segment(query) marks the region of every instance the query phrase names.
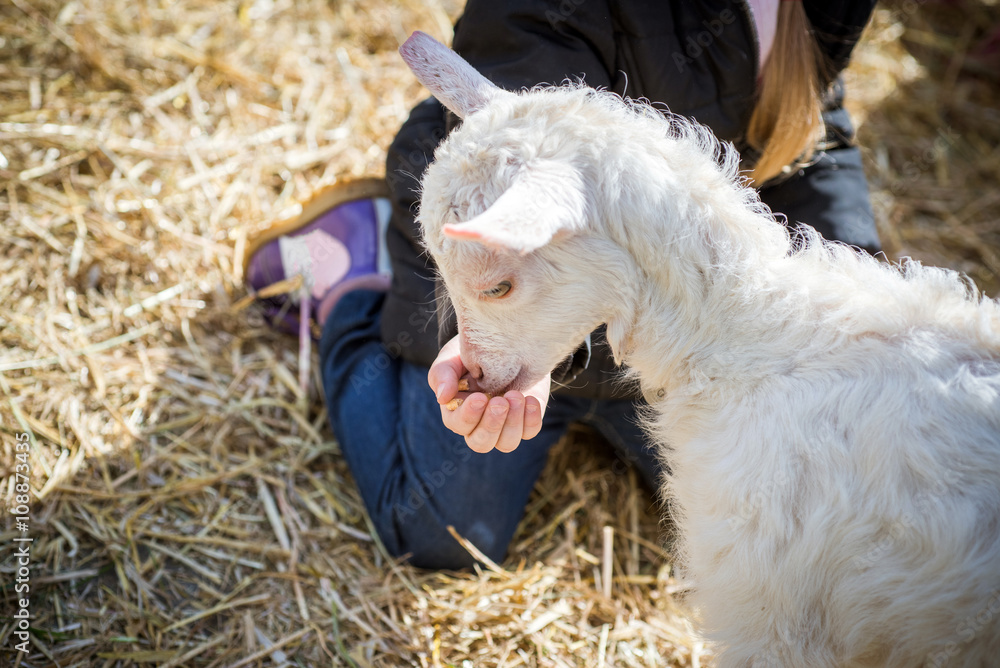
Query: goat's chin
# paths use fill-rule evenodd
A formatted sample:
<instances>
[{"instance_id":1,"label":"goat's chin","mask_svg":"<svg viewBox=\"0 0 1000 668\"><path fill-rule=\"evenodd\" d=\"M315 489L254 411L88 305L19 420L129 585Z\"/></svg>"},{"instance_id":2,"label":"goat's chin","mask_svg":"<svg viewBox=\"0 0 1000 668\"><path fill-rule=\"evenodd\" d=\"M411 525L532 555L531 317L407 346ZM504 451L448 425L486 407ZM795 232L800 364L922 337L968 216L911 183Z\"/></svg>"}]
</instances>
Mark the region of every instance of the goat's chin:
<instances>
[{"instance_id":1,"label":"goat's chin","mask_svg":"<svg viewBox=\"0 0 1000 668\"><path fill-rule=\"evenodd\" d=\"M512 391L517 391L523 393L529 389L543 378L545 374L533 373L528 369L523 367L509 380L487 381L480 380L478 384L481 391L487 392L495 396L501 396L507 392Z\"/></svg>"}]
</instances>

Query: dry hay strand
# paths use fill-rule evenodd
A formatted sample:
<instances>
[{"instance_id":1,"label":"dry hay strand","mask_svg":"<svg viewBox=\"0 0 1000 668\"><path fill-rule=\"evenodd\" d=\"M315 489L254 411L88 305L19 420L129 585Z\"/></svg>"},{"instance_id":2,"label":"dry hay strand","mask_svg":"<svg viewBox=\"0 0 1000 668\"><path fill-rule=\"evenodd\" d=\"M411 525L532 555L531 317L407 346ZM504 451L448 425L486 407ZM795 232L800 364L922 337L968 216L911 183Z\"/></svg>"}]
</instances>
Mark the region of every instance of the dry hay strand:
<instances>
[{"instance_id":1,"label":"dry hay strand","mask_svg":"<svg viewBox=\"0 0 1000 668\"><path fill-rule=\"evenodd\" d=\"M17 434L30 435L31 642L28 654L16 654L13 539L22 535L8 511L2 526L0 649L3 663L26 666L259 666L268 665L445 666L698 666L712 661L683 613L684 580L675 574L656 503L622 464L588 432L576 431L553 451L505 563L466 573L423 572L388 558L371 529L326 421L314 357L301 366L294 341L271 332L254 309L234 310L246 294L239 275L247 236L289 213L311 192L342 179L382 173L385 149L410 108L425 95L397 57L396 46L415 28L446 39L460 6L413 0L393 4L274 0L161 2L14 0L0 6L0 294L0 494L5 512L16 502ZM996 174L996 90L968 56L941 58L949 53L972 54L997 5L973 4L976 28L935 15L936 5L879 9L850 80L885 236L893 252L924 253L993 286L997 203L992 190L975 191ZM910 179L907 165L933 146L942 120L958 134ZM313 383L304 392L297 376L305 371Z\"/></svg>"}]
</instances>

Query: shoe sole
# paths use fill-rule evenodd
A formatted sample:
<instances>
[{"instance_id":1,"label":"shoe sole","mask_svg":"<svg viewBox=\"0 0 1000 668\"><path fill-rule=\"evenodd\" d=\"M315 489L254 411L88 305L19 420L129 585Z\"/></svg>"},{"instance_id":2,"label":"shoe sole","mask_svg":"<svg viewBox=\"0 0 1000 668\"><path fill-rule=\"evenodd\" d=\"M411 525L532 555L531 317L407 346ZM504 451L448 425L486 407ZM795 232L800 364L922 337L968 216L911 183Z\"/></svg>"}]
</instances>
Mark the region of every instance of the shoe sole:
<instances>
[{"instance_id":1,"label":"shoe sole","mask_svg":"<svg viewBox=\"0 0 1000 668\"><path fill-rule=\"evenodd\" d=\"M303 204L301 213L293 217L277 221L259 234L248 240L243 259L243 276L246 277L250 261L260 248L281 236L292 233L312 222L322 214L329 210L346 203L362 199L391 198L388 186L384 178L369 177L335 184L324 188L314 194Z\"/></svg>"}]
</instances>

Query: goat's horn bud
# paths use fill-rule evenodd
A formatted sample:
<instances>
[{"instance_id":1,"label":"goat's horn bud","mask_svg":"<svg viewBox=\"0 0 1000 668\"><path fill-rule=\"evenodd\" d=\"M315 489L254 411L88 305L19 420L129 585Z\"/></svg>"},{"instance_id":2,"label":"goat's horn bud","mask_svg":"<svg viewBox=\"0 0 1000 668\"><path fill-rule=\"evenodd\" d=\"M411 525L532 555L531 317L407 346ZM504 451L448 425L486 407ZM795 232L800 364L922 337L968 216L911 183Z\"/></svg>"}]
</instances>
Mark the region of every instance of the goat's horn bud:
<instances>
[{"instance_id":1,"label":"goat's horn bud","mask_svg":"<svg viewBox=\"0 0 1000 668\"><path fill-rule=\"evenodd\" d=\"M419 81L445 106L462 119L482 108L496 95L505 93L486 78L455 52L423 32L415 31L399 49L401 56Z\"/></svg>"}]
</instances>

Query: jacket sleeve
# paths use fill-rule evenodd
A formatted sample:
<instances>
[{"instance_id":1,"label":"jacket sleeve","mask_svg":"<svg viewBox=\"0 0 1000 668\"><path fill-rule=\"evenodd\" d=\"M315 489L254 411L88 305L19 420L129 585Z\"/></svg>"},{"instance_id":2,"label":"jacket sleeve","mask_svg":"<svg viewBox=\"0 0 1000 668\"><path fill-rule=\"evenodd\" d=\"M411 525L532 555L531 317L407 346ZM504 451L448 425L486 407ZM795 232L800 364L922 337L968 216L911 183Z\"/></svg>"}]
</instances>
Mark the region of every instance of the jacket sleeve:
<instances>
[{"instance_id":1,"label":"jacket sleeve","mask_svg":"<svg viewBox=\"0 0 1000 668\"><path fill-rule=\"evenodd\" d=\"M803 8L813 28L813 33L826 60L828 82L833 82L849 62L850 56L871 16L875 6L875 0L808 0L803 2Z\"/></svg>"},{"instance_id":2,"label":"jacket sleeve","mask_svg":"<svg viewBox=\"0 0 1000 668\"><path fill-rule=\"evenodd\" d=\"M386 174L392 208L386 239L393 275L392 282L381 311L381 337L384 343L398 348L403 359L422 366L429 366L438 353L438 325L435 306L435 269L423 250L420 232L415 217L419 199L420 181L427 166L431 162L435 148L446 135L444 109L434 98L428 98L414 108L392 142L387 153Z\"/></svg>"}]
</instances>

